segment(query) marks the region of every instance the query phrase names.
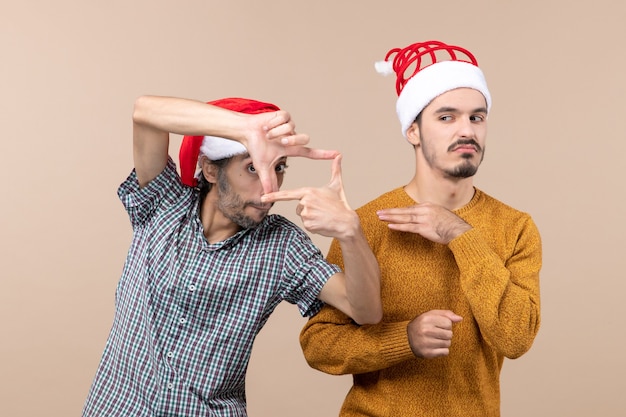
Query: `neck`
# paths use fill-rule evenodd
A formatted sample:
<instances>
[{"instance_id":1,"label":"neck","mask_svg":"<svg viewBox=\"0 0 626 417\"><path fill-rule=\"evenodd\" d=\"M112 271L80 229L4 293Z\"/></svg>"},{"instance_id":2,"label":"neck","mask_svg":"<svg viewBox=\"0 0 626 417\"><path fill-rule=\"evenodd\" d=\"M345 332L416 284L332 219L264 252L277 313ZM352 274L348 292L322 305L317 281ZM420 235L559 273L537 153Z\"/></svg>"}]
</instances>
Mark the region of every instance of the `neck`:
<instances>
[{"instance_id":1,"label":"neck","mask_svg":"<svg viewBox=\"0 0 626 417\"><path fill-rule=\"evenodd\" d=\"M470 202L474 195L473 178L451 178L440 175L434 175L433 171L429 170L417 170L415 175L409 183L405 186L405 190L410 197L418 203L429 202L440 205L449 210L455 210L464 206Z\"/></svg>"},{"instance_id":2,"label":"neck","mask_svg":"<svg viewBox=\"0 0 626 417\"><path fill-rule=\"evenodd\" d=\"M203 227L204 235L208 242L212 244L223 241L236 234L241 228L240 226L224 216L222 212L219 210L215 194L212 189L206 196L200 207L199 217Z\"/></svg>"}]
</instances>

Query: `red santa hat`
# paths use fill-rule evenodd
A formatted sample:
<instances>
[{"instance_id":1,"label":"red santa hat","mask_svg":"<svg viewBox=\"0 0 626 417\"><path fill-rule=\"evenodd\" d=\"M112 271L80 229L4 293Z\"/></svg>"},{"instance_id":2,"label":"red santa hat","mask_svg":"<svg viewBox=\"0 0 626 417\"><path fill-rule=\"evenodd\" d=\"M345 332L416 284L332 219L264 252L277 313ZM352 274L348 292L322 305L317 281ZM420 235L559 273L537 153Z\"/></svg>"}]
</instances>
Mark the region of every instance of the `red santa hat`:
<instances>
[{"instance_id":1,"label":"red santa hat","mask_svg":"<svg viewBox=\"0 0 626 417\"><path fill-rule=\"evenodd\" d=\"M398 97L396 104L396 111L402 127L402 134L406 137L406 132L417 116L433 99L442 94L453 89L465 87L475 89L482 93L485 98L488 111L491 107L491 97L483 73L479 68L475 57L467 50L458 46L448 45L442 42L430 41L415 43L404 48L395 48L390 50L383 61L376 62L375 67L378 72L385 75L396 73L396 90Z\"/></svg>"},{"instance_id":2,"label":"red santa hat","mask_svg":"<svg viewBox=\"0 0 626 417\"><path fill-rule=\"evenodd\" d=\"M247 152L246 148L239 142L225 138L210 136L184 136L179 153L179 158L182 182L186 185L193 187L197 186L196 170L200 155L204 155L211 160L217 160L227 158ZM274 104L243 98L225 98L206 103L241 113L253 114L276 111L281 109Z\"/></svg>"}]
</instances>

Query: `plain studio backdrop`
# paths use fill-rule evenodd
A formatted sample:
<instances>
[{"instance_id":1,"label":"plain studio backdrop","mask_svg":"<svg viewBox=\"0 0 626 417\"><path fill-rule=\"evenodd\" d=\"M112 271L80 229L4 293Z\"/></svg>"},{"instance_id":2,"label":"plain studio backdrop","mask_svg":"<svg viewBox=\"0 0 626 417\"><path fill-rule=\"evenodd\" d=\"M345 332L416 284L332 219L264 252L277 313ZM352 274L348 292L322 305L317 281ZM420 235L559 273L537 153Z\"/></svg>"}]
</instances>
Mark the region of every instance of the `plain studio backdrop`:
<instances>
[{"instance_id":1,"label":"plain studio backdrop","mask_svg":"<svg viewBox=\"0 0 626 417\"><path fill-rule=\"evenodd\" d=\"M373 66L390 49L433 38L465 47L475 54L487 78L494 101L486 157L475 181L478 187L509 204L533 215L545 243L542 277L542 328L531 351L517 361L506 360L502 376L502 416L622 417L626 414L624 378L626 371L626 334L622 322L626 314L624 190L626 63L626 3L620 0L583 2L561 0L501 1L273 1L155 1L28 1L4 2L0 10L0 119L3 132L0 176L2 183L0 269L0 416L79 416L112 323L115 291L131 237L131 227L115 190L131 170L131 116L134 99L141 94L171 95L207 100L228 96L243 96L273 102L290 111L300 132L310 133L313 147L338 149L344 153L343 174L348 201L355 208L410 179L413 169L412 149L403 139L395 113L394 78L377 75ZM254 348L247 383L250 416L336 416L350 382L350 376L328 376L306 366L297 338L304 321L293 305L282 304L262 331ZM292 158L283 188L325 184L330 177L330 163ZM278 203L275 210L300 224L292 203ZM330 241L313 236L325 254ZM172 139L172 155L176 157L180 138Z\"/></svg>"}]
</instances>

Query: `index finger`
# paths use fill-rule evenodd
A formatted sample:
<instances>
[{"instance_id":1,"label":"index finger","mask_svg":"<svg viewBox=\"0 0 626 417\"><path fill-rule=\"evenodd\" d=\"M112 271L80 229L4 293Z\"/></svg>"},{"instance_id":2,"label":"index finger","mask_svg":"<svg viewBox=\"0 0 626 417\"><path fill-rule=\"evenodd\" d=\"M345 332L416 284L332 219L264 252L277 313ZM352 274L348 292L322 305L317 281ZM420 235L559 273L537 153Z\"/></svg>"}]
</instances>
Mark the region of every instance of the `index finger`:
<instances>
[{"instance_id":1,"label":"index finger","mask_svg":"<svg viewBox=\"0 0 626 417\"><path fill-rule=\"evenodd\" d=\"M303 198L306 193L304 187L299 189L287 190L282 190L270 193L265 194L261 197L261 201L265 203L265 202L288 201L299 200Z\"/></svg>"},{"instance_id":2,"label":"index finger","mask_svg":"<svg viewBox=\"0 0 626 417\"><path fill-rule=\"evenodd\" d=\"M283 110L279 110L274 112L266 112L264 116L265 120L263 127L263 129L271 135L271 131L276 128L285 124L289 123L291 118L288 112Z\"/></svg>"},{"instance_id":3,"label":"index finger","mask_svg":"<svg viewBox=\"0 0 626 417\"><path fill-rule=\"evenodd\" d=\"M310 159L321 160L326 160L333 159L340 153L335 150L327 150L312 148L301 146L289 146L285 148L286 156L292 156L305 157Z\"/></svg>"},{"instance_id":4,"label":"index finger","mask_svg":"<svg viewBox=\"0 0 626 417\"><path fill-rule=\"evenodd\" d=\"M458 322L462 320L462 317L450 310L432 310L432 312L439 316L444 317L449 320L450 320L450 322L454 323Z\"/></svg>"},{"instance_id":5,"label":"index finger","mask_svg":"<svg viewBox=\"0 0 626 417\"><path fill-rule=\"evenodd\" d=\"M404 215L411 214L415 213L415 208L413 205L412 207L408 207L390 208L378 210L377 213L379 215L391 216L400 215Z\"/></svg>"},{"instance_id":6,"label":"index finger","mask_svg":"<svg viewBox=\"0 0 626 417\"><path fill-rule=\"evenodd\" d=\"M295 133L281 136L278 138L270 138L270 140L280 140L280 143L285 146L303 146L309 143L310 137L306 134L296 134Z\"/></svg>"}]
</instances>

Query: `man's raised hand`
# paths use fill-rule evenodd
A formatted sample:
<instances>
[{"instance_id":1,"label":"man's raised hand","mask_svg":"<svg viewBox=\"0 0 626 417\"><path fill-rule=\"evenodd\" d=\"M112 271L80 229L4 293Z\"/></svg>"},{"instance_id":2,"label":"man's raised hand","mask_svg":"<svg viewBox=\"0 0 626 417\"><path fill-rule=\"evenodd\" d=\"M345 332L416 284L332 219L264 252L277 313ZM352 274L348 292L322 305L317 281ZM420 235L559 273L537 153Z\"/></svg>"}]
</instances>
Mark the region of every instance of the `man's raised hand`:
<instances>
[{"instance_id":1,"label":"man's raised hand","mask_svg":"<svg viewBox=\"0 0 626 417\"><path fill-rule=\"evenodd\" d=\"M322 187L303 187L298 189L277 191L262 196L262 202L290 201L298 200L296 212L301 218L304 226L309 232L340 239L344 237L348 237L358 229L359 221L358 217L348 204L345 195L342 181L341 160L341 154L337 154L334 158L331 171L331 178L328 184Z\"/></svg>"},{"instance_id":2,"label":"man's raised hand","mask_svg":"<svg viewBox=\"0 0 626 417\"><path fill-rule=\"evenodd\" d=\"M265 194L278 191L278 185L276 173L274 167L280 158L291 156L306 157L312 159L331 159L338 155L337 151L314 149L303 146L309 142L309 136L305 134L296 134L295 125L289 113L281 110L281 111L263 113L250 116L247 130L242 141L252 159L253 164L258 174Z\"/></svg>"},{"instance_id":3,"label":"man's raised hand","mask_svg":"<svg viewBox=\"0 0 626 417\"><path fill-rule=\"evenodd\" d=\"M388 227L394 230L419 234L426 238L436 243L447 244L455 238L465 232L471 229L471 226L453 212L439 205L427 202L418 204L408 207L383 209L377 212L379 219L388 223Z\"/></svg>"}]
</instances>

